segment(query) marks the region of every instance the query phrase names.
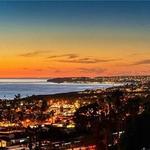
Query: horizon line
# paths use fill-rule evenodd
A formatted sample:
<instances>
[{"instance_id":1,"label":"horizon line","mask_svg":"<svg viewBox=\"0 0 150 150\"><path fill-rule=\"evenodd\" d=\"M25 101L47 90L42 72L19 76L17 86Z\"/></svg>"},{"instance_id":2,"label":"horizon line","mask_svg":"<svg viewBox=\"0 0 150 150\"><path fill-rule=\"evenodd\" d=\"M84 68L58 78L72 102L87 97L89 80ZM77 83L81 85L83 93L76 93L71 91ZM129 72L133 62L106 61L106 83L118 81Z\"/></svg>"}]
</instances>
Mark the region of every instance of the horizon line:
<instances>
[{"instance_id":1,"label":"horizon line","mask_svg":"<svg viewBox=\"0 0 150 150\"><path fill-rule=\"evenodd\" d=\"M88 76L70 76L56 77L0 77L0 79L43 79L58 78L85 78L83 77L87 78L91 78L104 77L150 77L150 73L149 75L108 75L104 76L106 75L102 76L96 76L92 77Z\"/></svg>"}]
</instances>

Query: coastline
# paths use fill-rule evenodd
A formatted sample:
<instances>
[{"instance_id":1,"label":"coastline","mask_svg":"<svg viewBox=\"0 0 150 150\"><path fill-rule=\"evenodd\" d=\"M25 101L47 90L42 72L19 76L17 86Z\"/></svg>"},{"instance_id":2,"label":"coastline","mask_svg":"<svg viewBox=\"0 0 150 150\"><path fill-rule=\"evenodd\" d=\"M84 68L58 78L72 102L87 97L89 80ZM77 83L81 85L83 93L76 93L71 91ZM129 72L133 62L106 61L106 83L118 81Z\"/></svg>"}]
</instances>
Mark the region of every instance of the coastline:
<instances>
[{"instance_id":1,"label":"coastline","mask_svg":"<svg viewBox=\"0 0 150 150\"><path fill-rule=\"evenodd\" d=\"M117 89L115 88L120 89L118 88L123 87L123 85L118 85L120 86L114 86L103 89L88 89L81 91L70 92L62 93L49 94L43 95L34 95L22 98L20 98L21 102L22 100L24 101L33 99L36 100L42 100L57 99L65 99L69 100L68 99L73 101L80 97L81 99L88 95L92 96L94 95L101 96L103 92L105 92L110 89L114 89L112 88Z\"/></svg>"},{"instance_id":2,"label":"coastline","mask_svg":"<svg viewBox=\"0 0 150 150\"><path fill-rule=\"evenodd\" d=\"M13 100L16 95L20 94L21 99L22 98L29 97L33 95L47 95L60 94L74 92L78 92L86 90L105 89L111 87L123 85L122 83L55 83L47 82L44 80L36 80L36 82L32 82L35 80L28 81L30 80L23 80L23 81L19 79L20 80L14 79L16 80L2 80L2 82L0 82L0 99L7 100Z\"/></svg>"}]
</instances>

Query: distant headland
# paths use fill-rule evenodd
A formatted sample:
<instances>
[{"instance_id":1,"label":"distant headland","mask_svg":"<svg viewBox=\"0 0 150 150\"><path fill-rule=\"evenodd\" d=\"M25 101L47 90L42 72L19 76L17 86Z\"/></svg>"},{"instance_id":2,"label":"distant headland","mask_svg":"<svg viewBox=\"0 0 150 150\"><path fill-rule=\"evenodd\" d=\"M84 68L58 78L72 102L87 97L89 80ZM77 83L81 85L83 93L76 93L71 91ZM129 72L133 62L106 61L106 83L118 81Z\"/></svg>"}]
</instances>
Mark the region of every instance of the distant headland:
<instances>
[{"instance_id":1,"label":"distant headland","mask_svg":"<svg viewBox=\"0 0 150 150\"><path fill-rule=\"evenodd\" d=\"M70 77L54 78L48 79L47 82L62 83L104 83L109 82L113 83L111 82L116 83L125 83L129 82L132 83L137 82L144 79L145 80L149 80L150 78L150 76L105 76L103 77L92 77L94 78L90 77Z\"/></svg>"}]
</instances>

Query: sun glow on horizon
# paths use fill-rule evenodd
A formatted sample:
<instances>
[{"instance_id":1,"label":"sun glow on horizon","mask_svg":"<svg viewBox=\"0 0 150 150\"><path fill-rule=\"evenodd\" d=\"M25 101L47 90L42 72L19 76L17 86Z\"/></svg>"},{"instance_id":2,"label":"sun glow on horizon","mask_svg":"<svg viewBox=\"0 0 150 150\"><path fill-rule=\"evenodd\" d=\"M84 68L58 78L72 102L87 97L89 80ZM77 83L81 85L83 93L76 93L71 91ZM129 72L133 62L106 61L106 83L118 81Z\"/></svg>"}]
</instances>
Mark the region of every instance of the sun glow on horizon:
<instances>
[{"instance_id":1,"label":"sun glow on horizon","mask_svg":"<svg viewBox=\"0 0 150 150\"><path fill-rule=\"evenodd\" d=\"M149 6L150 2L94 2L47 2L2 2L0 4L0 19L1 23L0 28L1 33L0 38L0 57L1 55L0 64L0 78L15 78L50 77L84 76L92 77L97 76L126 75L146 75L150 74L150 70L148 68L150 64L150 60L149 58L150 54L149 50L150 46L149 39L150 41L150 32L149 27L150 23L149 18L150 11Z\"/></svg>"}]
</instances>

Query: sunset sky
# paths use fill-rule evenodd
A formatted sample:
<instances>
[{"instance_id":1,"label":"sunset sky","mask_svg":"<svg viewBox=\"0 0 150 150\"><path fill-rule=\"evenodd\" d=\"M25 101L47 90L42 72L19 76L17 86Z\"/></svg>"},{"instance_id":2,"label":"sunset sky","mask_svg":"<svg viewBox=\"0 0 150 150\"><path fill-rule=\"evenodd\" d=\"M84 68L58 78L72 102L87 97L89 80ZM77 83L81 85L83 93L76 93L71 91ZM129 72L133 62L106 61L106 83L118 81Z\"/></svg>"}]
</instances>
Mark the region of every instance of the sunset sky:
<instances>
[{"instance_id":1,"label":"sunset sky","mask_svg":"<svg viewBox=\"0 0 150 150\"><path fill-rule=\"evenodd\" d=\"M91 76L130 75L146 75L150 74L150 2L130 1L122 2L104 1L106 2L98 1L93 2L91 1L51 1L47 2L37 1L0 1L0 78L35 77L53 77L76 76Z\"/></svg>"}]
</instances>

